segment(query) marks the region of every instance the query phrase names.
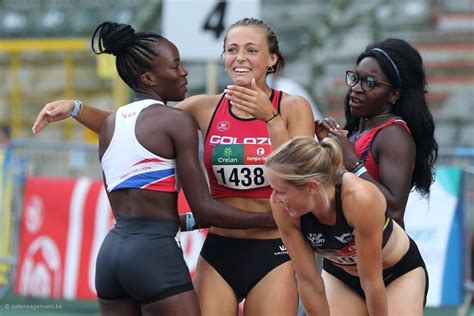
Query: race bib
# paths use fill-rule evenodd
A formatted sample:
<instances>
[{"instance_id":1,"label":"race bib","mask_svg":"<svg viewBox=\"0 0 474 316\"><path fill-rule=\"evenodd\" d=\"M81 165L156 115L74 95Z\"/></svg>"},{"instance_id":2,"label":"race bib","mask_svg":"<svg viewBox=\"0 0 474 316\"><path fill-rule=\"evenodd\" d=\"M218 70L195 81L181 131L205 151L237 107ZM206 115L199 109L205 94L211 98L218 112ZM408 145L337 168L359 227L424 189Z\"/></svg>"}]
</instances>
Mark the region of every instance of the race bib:
<instances>
[{"instance_id":1,"label":"race bib","mask_svg":"<svg viewBox=\"0 0 474 316\"><path fill-rule=\"evenodd\" d=\"M354 244L351 244L341 249L335 250L337 249L320 249L316 251L327 259L337 264L342 265L353 265L357 264L357 259L356 248Z\"/></svg>"},{"instance_id":2,"label":"race bib","mask_svg":"<svg viewBox=\"0 0 474 316\"><path fill-rule=\"evenodd\" d=\"M230 144L228 145L214 145L212 155L212 164L214 175L217 180L218 184L230 188L243 190L264 187L269 185L265 177L265 170L263 165L266 158L273 148L268 144Z\"/></svg>"},{"instance_id":3,"label":"race bib","mask_svg":"<svg viewBox=\"0 0 474 316\"><path fill-rule=\"evenodd\" d=\"M357 258L354 254L354 256L342 257L330 257L332 256L325 257L329 260L337 264L344 265L353 265L357 264Z\"/></svg>"}]
</instances>

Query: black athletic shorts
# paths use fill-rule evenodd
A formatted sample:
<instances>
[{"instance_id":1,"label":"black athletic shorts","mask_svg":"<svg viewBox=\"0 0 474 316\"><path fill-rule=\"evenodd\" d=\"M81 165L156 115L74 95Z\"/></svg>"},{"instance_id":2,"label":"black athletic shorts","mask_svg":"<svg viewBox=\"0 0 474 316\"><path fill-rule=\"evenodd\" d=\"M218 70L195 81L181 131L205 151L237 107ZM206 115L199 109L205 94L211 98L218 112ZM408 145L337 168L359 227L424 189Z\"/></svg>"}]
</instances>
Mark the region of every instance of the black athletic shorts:
<instances>
[{"instance_id":1,"label":"black athletic shorts","mask_svg":"<svg viewBox=\"0 0 474 316\"><path fill-rule=\"evenodd\" d=\"M128 217L126 218L117 218L115 225L106 236L97 255L95 283L98 297L105 300L130 299L141 304L146 304L172 296L193 289L189 271L184 259L182 250L176 237L179 223L171 221Z\"/></svg>"},{"instance_id":2,"label":"black athletic shorts","mask_svg":"<svg viewBox=\"0 0 474 316\"><path fill-rule=\"evenodd\" d=\"M387 286L393 281L403 275L419 267L422 267L425 273L426 280L425 285L425 290L424 305L426 305L426 300L429 286L429 282L427 270L416 243L410 238L410 245L408 250L404 256L394 265L383 270L384 285ZM349 274L329 260L324 259L323 269L341 281L352 289L365 299L365 294L361 286L359 277Z\"/></svg>"},{"instance_id":3,"label":"black athletic shorts","mask_svg":"<svg viewBox=\"0 0 474 316\"><path fill-rule=\"evenodd\" d=\"M201 256L216 270L231 287L234 291L238 300L239 301L246 297L250 290L266 275L275 268L284 263L290 260L287 251L280 238L274 239L244 239L220 236L209 232L201 251Z\"/></svg>"}]
</instances>

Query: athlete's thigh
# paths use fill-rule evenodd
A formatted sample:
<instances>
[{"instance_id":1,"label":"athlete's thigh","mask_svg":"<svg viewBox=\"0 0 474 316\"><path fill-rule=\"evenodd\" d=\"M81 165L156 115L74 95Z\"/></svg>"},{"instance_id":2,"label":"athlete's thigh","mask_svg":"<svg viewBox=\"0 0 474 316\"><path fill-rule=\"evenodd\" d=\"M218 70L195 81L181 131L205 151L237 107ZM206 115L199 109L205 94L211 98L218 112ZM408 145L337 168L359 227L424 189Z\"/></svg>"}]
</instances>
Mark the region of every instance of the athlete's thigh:
<instances>
[{"instance_id":1,"label":"athlete's thigh","mask_svg":"<svg viewBox=\"0 0 474 316\"><path fill-rule=\"evenodd\" d=\"M195 290L189 290L152 303L142 305L142 316L153 316L157 315L164 316L174 316L178 315L195 316L199 316L201 315L197 298Z\"/></svg>"},{"instance_id":2,"label":"athlete's thigh","mask_svg":"<svg viewBox=\"0 0 474 316\"><path fill-rule=\"evenodd\" d=\"M322 276L324 281L325 289L331 316L345 316L349 315L356 316L367 316L368 314L365 300L361 296L338 279L325 271L323 271Z\"/></svg>"},{"instance_id":3,"label":"athlete's thigh","mask_svg":"<svg viewBox=\"0 0 474 316\"><path fill-rule=\"evenodd\" d=\"M193 281L197 294L201 311L203 316L236 316L238 308L238 303L233 290L229 285L207 261L201 257L199 257L196 269L196 273Z\"/></svg>"},{"instance_id":4,"label":"athlete's thigh","mask_svg":"<svg viewBox=\"0 0 474 316\"><path fill-rule=\"evenodd\" d=\"M279 316L288 316L297 315L298 303L297 290L293 267L290 260L275 268L271 271L254 286L247 296L244 307L244 316L272 315Z\"/></svg>"},{"instance_id":5,"label":"athlete's thigh","mask_svg":"<svg viewBox=\"0 0 474 316\"><path fill-rule=\"evenodd\" d=\"M137 303L129 299L125 299L109 300L98 299L98 302L101 316L113 316L117 315L130 316L141 316L140 304Z\"/></svg>"},{"instance_id":6,"label":"athlete's thigh","mask_svg":"<svg viewBox=\"0 0 474 316\"><path fill-rule=\"evenodd\" d=\"M390 283L386 289L389 315L404 315L423 316L423 307L425 291L426 278L424 268L419 267L401 276Z\"/></svg>"}]
</instances>

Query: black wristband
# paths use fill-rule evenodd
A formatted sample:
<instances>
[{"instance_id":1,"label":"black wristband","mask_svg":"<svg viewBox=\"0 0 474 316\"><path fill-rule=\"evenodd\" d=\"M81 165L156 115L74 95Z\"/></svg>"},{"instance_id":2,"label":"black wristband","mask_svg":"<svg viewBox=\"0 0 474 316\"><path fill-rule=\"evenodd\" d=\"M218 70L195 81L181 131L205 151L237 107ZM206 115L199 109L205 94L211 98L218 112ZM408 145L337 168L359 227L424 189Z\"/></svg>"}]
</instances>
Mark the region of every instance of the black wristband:
<instances>
[{"instance_id":1,"label":"black wristband","mask_svg":"<svg viewBox=\"0 0 474 316\"><path fill-rule=\"evenodd\" d=\"M273 116L267 120L263 122L267 123L274 119L274 118L278 116L278 112L274 112Z\"/></svg>"}]
</instances>

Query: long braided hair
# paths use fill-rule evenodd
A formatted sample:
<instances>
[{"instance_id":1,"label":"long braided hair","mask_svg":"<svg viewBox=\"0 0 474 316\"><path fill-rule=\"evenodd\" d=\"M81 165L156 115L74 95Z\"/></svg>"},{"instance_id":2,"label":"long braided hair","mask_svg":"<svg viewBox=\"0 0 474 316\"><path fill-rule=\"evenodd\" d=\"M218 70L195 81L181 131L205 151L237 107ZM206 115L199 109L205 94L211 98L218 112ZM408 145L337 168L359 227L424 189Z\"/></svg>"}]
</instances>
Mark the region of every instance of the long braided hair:
<instances>
[{"instance_id":1,"label":"long braided hair","mask_svg":"<svg viewBox=\"0 0 474 316\"><path fill-rule=\"evenodd\" d=\"M138 88L139 84L139 75L152 67L152 61L158 56L155 44L160 41L167 39L155 33L137 32L129 25L111 22L104 22L97 27L93 34L91 41L92 51L96 54L111 54L116 56L116 67L119 75L126 84L132 89Z\"/></svg>"}]
</instances>

